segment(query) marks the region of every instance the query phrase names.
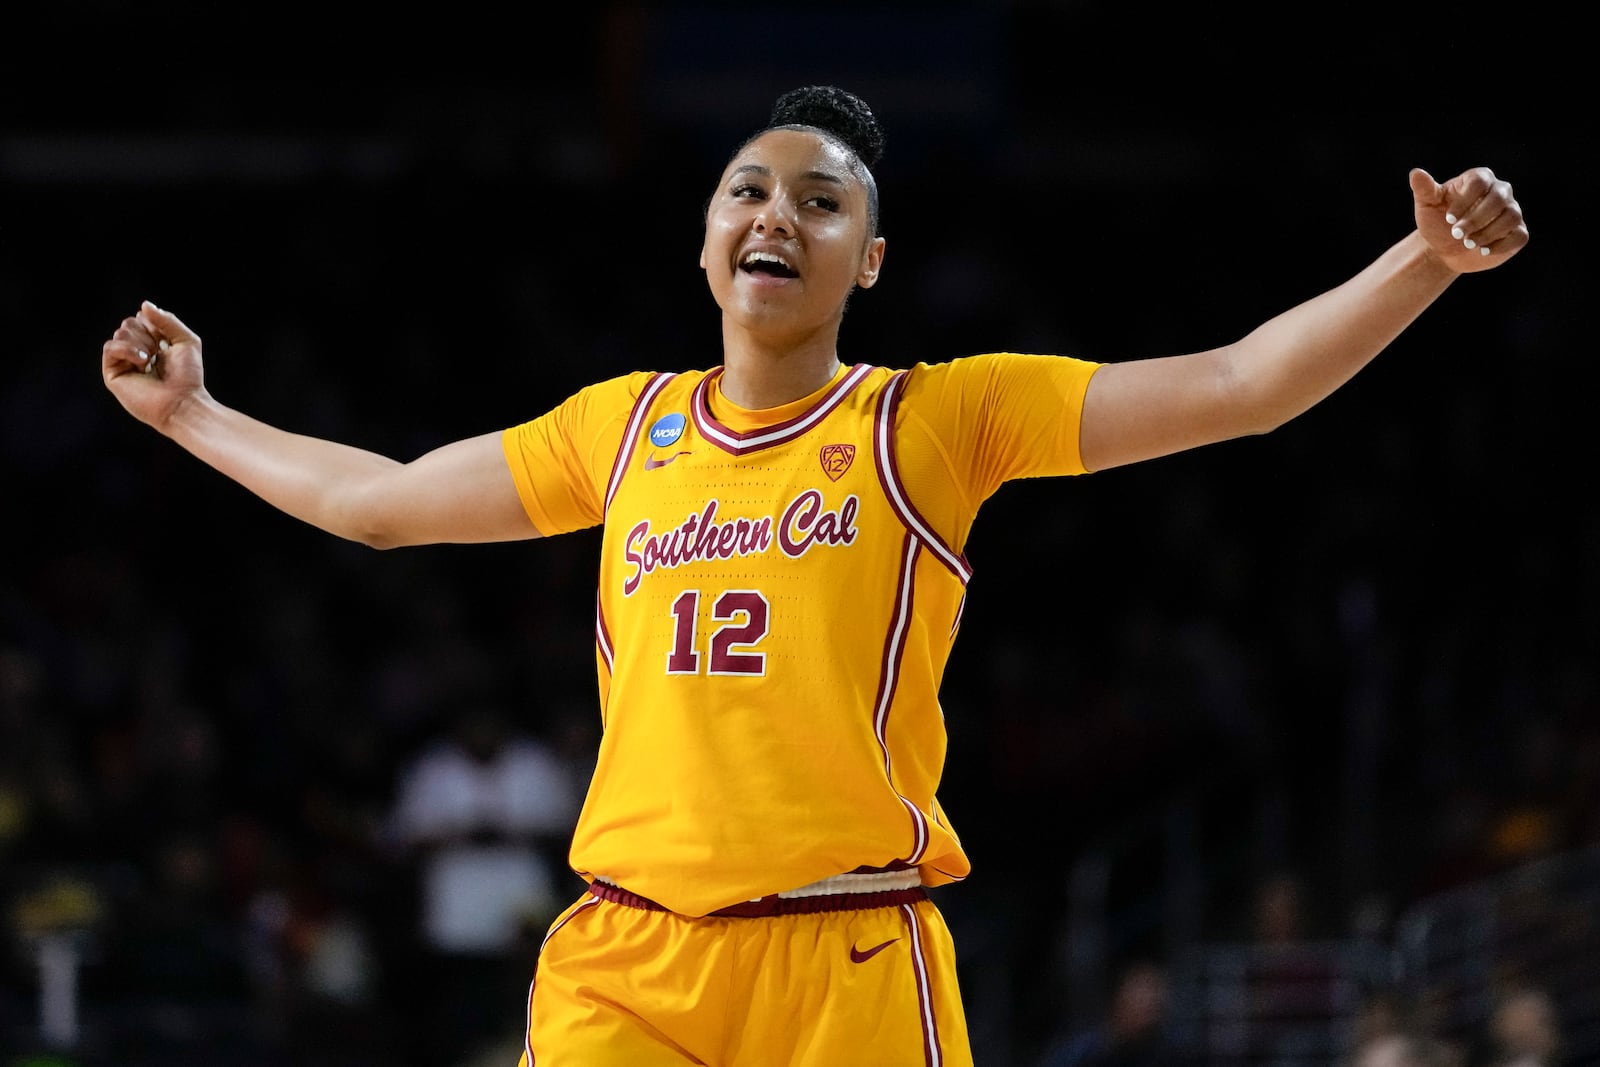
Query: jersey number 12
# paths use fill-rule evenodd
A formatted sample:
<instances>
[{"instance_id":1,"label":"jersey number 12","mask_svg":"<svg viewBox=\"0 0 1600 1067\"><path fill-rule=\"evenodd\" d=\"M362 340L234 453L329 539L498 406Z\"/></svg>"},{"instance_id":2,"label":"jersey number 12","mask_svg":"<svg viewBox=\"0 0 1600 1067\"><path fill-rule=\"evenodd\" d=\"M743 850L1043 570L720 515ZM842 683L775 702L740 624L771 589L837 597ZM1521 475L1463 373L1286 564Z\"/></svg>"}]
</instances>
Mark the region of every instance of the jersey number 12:
<instances>
[{"instance_id":1,"label":"jersey number 12","mask_svg":"<svg viewBox=\"0 0 1600 1067\"><path fill-rule=\"evenodd\" d=\"M712 620L720 624L710 634L708 675L756 676L765 675L766 653L751 650L768 632L770 604L762 594L753 590L727 590L718 595L712 605ZM700 674L701 654L697 648L700 590L685 590L673 603L672 610L675 619L673 647L667 658L667 673L678 675Z\"/></svg>"}]
</instances>

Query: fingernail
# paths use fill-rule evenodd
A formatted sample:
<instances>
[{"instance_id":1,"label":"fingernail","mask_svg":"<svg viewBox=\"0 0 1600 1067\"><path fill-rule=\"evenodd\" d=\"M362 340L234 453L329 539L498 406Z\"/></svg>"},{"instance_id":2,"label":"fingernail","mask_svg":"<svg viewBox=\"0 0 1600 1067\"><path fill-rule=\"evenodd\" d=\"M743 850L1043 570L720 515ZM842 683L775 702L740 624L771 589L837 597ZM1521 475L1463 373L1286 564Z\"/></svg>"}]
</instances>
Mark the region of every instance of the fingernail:
<instances>
[{"instance_id":1,"label":"fingernail","mask_svg":"<svg viewBox=\"0 0 1600 1067\"><path fill-rule=\"evenodd\" d=\"M1480 255L1487 256L1491 254L1491 250L1489 246L1486 245L1479 247Z\"/></svg>"},{"instance_id":2,"label":"fingernail","mask_svg":"<svg viewBox=\"0 0 1600 1067\"><path fill-rule=\"evenodd\" d=\"M1463 243L1466 249L1470 250L1476 247L1476 242L1468 237Z\"/></svg>"},{"instance_id":3,"label":"fingernail","mask_svg":"<svg viewBox=\"0 0 1600 1067\"><path fill-rule=\"evenodd\" d=\"M1452 226L1458 221L1457 217L1452 214L1454 213L1447 213L1445 216L1445 221Z\"/></svg>"},{"instance_id":4,"label":"fingernail","mask_svg":"<svg viewBox=\"0 0 1600 1067\"><path fill-rule=\"evenodd\" d=\"M1460 227L1457 226L1452 228L1451 233L1452 237L1459 240L1463 238L1463 232Z\"/></svg>"},{"instance_id":5,"label":"fingernail","mask_svg":"<svg viewBox=\"0 0 1600 1067\"><path fill-rule=\"evenodd\" d=\"M149 356L146 352L142 350L138 350L137 354L139 358L142 362L149 360Z\"/></svg>"},{"instance_id":6,"label":"fingernail","mask_svg":"<svg viewBox=\"0 0 1600 1067\"><path fill-rule=\"evenodd\" d=\"M159 347L160 351L164 352L168 350L170 346L168 341L164 339L159 341ZM1471 245L1469 242L1468 246L1470 249Z\"/></svg>"}]
</instances>

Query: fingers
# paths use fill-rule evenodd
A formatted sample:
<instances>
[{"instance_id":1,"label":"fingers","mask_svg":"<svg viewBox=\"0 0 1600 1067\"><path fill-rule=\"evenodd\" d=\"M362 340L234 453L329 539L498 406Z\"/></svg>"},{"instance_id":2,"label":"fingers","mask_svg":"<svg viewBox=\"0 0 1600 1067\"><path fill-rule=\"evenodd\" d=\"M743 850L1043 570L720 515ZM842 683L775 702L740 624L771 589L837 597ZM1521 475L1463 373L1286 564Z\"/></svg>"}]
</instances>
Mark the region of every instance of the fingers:
<instances>
[{"instance_id":1,"label":"fingers","mask_svg":"<svg viewBox=\"0 0 1600 1067\"><path fill-rule=\"evenodd\" d=\"M164 363L163 356L171 347L187 344L198 346L200 338L176 316L145 300L136 314L125 318L103 346L102 367L107 382L131 371L154 375Z\"/></svg>"},{"instance_id":2,"label":"fingers","mask_svg":"<svg viewBox=\"0 0 1600 1067\"><path fill-rule=\"evenodd\" d=\"M198 342L198 336L183 323L176 315L164 310L147 300L143 302L137 316L157 338L165 338L173 344Z\"/></svg>"},{"instance_id":3,"label":"fingers","mask_svg":"<svg viewBox=\"0 0 1600 1067\"><path fill-rule=\"evenodd\" d=\"M125 369L130 368L148 372L154 365L156 357L165 343L155 335L144 321L137 317L130 316L124 319L103 347L103 359L109 372L111 363L123 363Z\"/></svg>"},{"instance_id":4,"label":"fingers","mask_svg":"<svg viewBox=\"0 0 1600 1067\"><path fill-rule=\"evenodd\" d=\"M146 348L138 347L126 340L114 339L105 342L102 347L102 373L107 384L129 372L147 374L153 373L159 352L151 352Z\"/></svg>"},{"instance_id":5,"label":"fingers","mask_svg":"<svg viewBox=\"0 0 1600 1067\"><path fill-rule=\"evenodd\" d=\"M1489 168L1480 167L1467 171L1443 186L1443 203L1446 223L1451 227L1450 234L1468 250L1476 250L1481 256L1489 256L1494 250L1513 251L1527 241L1520 207L1515 200L1510 183L1496 177ZM1496 247L1508 242L1512 245L1509 249Z\"/></svg>"},{"instance_id":6,"label":"fingers","mask_svg":"<svg viewBox=\"0 0 1600 1067\"><path fill-rule=\"evenodd\" d=\"M1421 204L1438 204L1444 188L1439 185L1427 171L1421 168L1413 168L1409 176L1414 198Z\"/></svg>"}]
</instances>

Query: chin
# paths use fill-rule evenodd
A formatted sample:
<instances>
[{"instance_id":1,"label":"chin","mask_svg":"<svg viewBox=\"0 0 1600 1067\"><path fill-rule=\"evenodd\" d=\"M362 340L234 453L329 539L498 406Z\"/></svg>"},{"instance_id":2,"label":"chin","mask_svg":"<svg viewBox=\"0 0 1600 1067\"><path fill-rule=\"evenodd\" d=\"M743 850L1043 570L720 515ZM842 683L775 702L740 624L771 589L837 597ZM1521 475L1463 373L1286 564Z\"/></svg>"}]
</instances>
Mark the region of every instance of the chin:
<instances>
[{"instance_id":1,"label":"chin","mask_svg":"<svg viewBox=\"0 0 1600 1067\"><path fill-rule=\"evenodd\" d=\"M730 316L738 325L752 333L802 336L809 334L822 327L823 323L814 317L798 313L797 309L774 302L742 307Z\"/></svg>"}]
</instances>

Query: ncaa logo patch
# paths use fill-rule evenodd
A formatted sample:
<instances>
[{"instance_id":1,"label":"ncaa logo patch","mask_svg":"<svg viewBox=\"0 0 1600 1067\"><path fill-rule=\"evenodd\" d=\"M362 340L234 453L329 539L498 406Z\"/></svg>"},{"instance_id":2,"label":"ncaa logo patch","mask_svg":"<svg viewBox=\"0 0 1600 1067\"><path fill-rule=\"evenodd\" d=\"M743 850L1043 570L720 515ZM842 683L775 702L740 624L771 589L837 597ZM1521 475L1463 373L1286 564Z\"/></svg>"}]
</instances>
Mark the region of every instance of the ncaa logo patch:
<instances>
[{"instance_id":1,"label":"ncaa logo patch","mask_svg":"<svg viewBox=\"0 0 1600 1067\"><path fill-rule=\"evenodd\" d=\"M649 443L653 447L665 447L678 441L684 432L686 421L684 414L674 413L662 417L651 426L648 432Z\"/></svg>"}]
</instances>

